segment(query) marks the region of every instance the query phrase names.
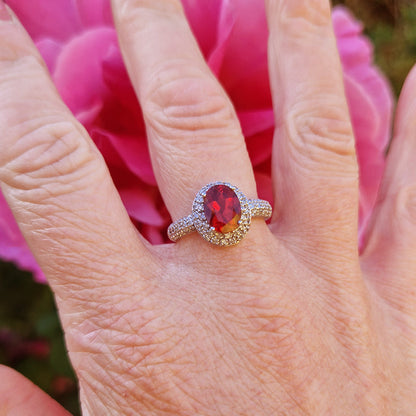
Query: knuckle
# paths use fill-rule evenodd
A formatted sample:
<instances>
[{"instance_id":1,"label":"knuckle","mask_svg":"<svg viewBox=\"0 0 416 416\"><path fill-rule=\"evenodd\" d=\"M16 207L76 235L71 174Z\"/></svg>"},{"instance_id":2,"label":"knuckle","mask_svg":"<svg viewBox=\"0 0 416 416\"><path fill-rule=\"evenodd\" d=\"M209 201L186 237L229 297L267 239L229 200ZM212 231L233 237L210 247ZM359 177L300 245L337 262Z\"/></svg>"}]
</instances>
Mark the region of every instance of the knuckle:
<instances>
[{"instance_id":1,"label":"knuckle","mask_svg":"<svg viewBox=\"0 0 416 416\"><path fill-rule=\"evenodd\" d=\"M316 103L312 106L308 105L307 108L313 108L318 110L313 110L305 111L303 105L293 108L286 117L285 126L286 131L289 138L289 142L295 153L302 155L302 162L308 161L320 163L334 163L338 166L347 161L355 164L355 145L354 138L350 121L343 106L327 102L322 105ZM320 110L324 107L324 111Z\"/></svg>"},{"instance_id":2,"label":"knuckle","mask_svg":"<svg viewBox=\"0 0 416 416\"><path fill-rule=\"evenodd\" d=\"M66 187L72 188L81 178L85 178L92 167L92 163L95 157L92 147L82 136L72 121L45 122L41 119L35 119L24 123L11 131L10 134L15 136L10 147L7 152L6 160L0 161L0 179L10 187L18 190L29 191L43 189L48 191L48 195L58 192L65 192Z\"/></svg>"},{"instance_id":3,"label":"knuckle","mask_svg":"<svg viewBox=\"0 0 416 416\"><path fill-rule=\"evenodd\" d=\"M153 131L163 138L175 138L178 134L194 136L195 131L203 131L207 136L220 134L222 137L224 130L231 129L235 131L238 125L237 119L230 101L221 89L214 78L208 75L203 69L192 67L186 62L181 61L164 65L156 74L151 81L149 90L144 101L143 110L145 118Z\"/></svg>"}]
</instances>

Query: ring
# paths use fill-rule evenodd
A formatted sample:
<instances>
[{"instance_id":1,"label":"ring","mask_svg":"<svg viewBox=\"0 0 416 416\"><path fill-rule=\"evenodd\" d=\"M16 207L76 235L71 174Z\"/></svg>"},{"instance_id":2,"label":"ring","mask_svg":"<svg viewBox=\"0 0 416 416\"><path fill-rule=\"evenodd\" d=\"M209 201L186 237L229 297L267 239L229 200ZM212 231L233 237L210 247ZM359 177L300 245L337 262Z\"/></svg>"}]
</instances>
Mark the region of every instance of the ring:
<instances>
[{"instance_id":1,"label":"ring","mask_svg":"<svg viewBox=\"0 0 416 416\"><path fill-rule=\"evenodd\" d=\"M175 242L182 237L192 232L197 231L204 239L213 244L220 246L231 246L239 243L248 231L253 217L261 217L267 220L272 216L272 208L269 202L259 199L248 199L237 187L225 182L214 182L205 186L197 193L193 203L192 214L173 222L168 229L168 236L170 240Z\"/></svg>"}]
</instances>

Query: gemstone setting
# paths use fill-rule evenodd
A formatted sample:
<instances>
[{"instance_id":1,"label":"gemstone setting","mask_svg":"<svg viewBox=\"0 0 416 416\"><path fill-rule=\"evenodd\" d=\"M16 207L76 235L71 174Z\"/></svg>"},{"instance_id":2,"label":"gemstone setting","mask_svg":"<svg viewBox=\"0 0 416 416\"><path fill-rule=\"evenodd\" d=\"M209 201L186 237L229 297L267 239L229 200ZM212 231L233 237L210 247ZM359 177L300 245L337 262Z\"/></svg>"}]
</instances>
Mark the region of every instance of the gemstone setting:
<instances>
[{"instance_id":1,"label":"gemstone setting","mask_svg":"<svg viewBox=\"0 0 416 416\"><path fill-rule=\"evenodd\" d=\"M251 223L251 211L249 201L241 191L237 187L225 182L215 182L205 186L199 191L194 200L193 205L193 223L196 229L203 238L213 244L221 246L228 246L238 244L248 231Z\"/></svg>"},{"instance_id":2,"label":"gemstone setting","mask_svg":"<svg viewBox=\"0 0 416 416\"><path fill-rule=\"evenodd\" d=\"M206 193L204 200L204 213L207 221L214 230L220 233L225 234L234 231L238 228L241 215L241 206L238 197L232 189L225 185L213 185Z\"/></svg>"}]
</instances>

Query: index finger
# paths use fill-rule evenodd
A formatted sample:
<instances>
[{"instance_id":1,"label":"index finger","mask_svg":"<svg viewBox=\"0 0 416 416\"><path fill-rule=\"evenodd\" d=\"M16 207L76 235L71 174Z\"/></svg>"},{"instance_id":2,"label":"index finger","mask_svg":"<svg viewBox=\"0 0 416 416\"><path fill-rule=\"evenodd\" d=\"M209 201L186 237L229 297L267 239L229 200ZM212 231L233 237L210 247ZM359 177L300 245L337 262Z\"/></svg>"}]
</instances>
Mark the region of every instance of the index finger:
<instances>
[{"instance_id":1,"label":"index finger","mask_svg":"<svg viewBox=\"0 0 416 416\"><path fill-rule=\"evenodd\" d=\"M148 261L145 243L140 239L125 210L102 157L86 132L62 102L33 43L15 18L10 15L9 20L0 20L0 128L1 132L0 175L1 188L33 252L56 294L62 310L67 312L75 302L79 311L80 304L93 301L102 302L103 291L120 284L127 269L139 269L143 261Z\"/></svg>"}]
</instances>

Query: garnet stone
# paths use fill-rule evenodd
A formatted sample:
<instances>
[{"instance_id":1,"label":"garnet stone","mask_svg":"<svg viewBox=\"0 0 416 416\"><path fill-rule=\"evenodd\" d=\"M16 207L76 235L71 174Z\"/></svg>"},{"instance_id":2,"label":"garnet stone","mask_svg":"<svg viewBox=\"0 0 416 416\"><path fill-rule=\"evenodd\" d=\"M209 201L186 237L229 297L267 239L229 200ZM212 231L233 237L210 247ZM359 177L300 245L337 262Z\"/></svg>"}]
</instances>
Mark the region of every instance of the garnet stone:
<instances>
[{"instance_id":1,"label":"garnet stone","mask_svg":"<svg viewBox=\"0 0 416 416\"><path fill-rule=\"evenodd\" d=\"M239 225L238 223L241 217L241 207L240 202L235 192L228 185L215 185L209 188L204 199L204 211L207 222L212 227L218 232L225 234L233 231L237 229Z\"/></svg>"}]
</instances>

